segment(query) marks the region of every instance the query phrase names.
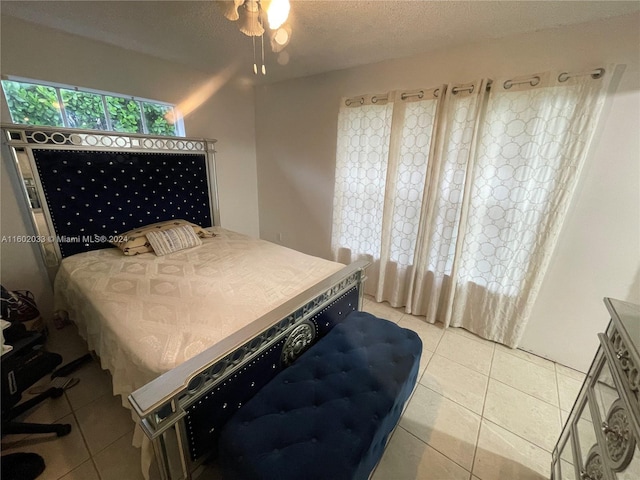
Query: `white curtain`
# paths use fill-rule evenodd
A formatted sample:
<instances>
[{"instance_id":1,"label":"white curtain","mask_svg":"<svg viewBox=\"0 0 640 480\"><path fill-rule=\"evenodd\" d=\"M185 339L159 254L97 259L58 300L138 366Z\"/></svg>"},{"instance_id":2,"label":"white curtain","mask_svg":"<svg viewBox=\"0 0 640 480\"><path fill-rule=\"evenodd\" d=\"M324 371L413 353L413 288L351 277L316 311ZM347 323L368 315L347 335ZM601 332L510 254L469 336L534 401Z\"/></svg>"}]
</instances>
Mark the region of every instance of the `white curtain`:
<instances>
[{"instance_id":1,"label":"white curtain","mask_svg":"<svg viewBox=\"0 0 640 480\"><path fill-rule=\"evenodd\" d=\"M371 259L366 292L416 315L424 315L428 321L463 327L484 337L514 347L518 344L551 256L603 105L609 75L563 75L547 73L492 82L485 80L416 91L347 99L340 109L332 244L337 260L346 263L361 257Z\"/></svg>"}]
</instances>

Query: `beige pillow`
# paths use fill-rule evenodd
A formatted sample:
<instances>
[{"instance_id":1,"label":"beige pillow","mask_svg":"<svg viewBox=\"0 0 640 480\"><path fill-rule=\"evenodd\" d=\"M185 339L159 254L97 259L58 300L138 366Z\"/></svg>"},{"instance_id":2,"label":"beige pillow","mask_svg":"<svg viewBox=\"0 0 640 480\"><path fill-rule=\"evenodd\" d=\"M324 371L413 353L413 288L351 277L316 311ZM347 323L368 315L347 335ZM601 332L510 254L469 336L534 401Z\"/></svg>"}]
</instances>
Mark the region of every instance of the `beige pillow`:
<instances>
[{"instance_id":1,"label":"beige pillow","mask_svg":"<svg viewBox=\"0 0 640 480\"><path fill-rule=\"evenodd\" d=\"M118 235L126 240L122 242L113 242L114 245L122 250L125 255L137 255L143 253L154 252L146 236L148 232L155 231L161 231L185 225L190 225L199 238L207 238L215 236L215 234L197 225L182 219L175 219L147 225Z\"/></svg>"},{"instance_id":2,"label":"beige pillow","mask_svg":"<svg viewBox=\"0 0 640 480\"><path fill-rule=\"evenodd\" d=\"M163 230L151 231L147 232L146 236L156 255L160 256L200 245L203 243L190 225L182 225L177 227Z\"/></svg>"}]
</instances>

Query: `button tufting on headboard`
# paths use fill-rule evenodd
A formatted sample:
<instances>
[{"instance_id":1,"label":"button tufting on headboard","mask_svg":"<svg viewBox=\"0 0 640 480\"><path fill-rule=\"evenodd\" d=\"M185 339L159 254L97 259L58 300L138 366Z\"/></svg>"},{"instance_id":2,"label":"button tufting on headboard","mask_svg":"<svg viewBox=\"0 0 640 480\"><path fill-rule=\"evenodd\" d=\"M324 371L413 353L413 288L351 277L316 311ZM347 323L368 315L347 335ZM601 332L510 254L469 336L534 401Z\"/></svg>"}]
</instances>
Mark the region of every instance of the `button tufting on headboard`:
<instances>
[{"instance_id":1,"label":"button tufting on headboard","mask_svg":"<svg viewBox=\"0 0 640 480\"><path fill-rule=\"evenodd\" d=\"M34 149L33 154L55 231L63 257L90 250L110 247L108 240L115 235L140 226L174 218L184 219L205 227L213 226L206 159L205 154L181 153L54 150Z\"/></svg>"}]
</instances>

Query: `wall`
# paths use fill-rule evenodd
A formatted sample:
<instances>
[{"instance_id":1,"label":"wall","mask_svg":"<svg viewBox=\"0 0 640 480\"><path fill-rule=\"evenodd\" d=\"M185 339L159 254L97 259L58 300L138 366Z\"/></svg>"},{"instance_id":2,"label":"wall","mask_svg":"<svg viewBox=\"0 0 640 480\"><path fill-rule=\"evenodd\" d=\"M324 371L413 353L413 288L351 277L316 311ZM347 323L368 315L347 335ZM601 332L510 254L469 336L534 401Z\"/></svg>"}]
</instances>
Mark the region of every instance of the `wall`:
<instances>
[{"instance_id":1,"label":"wall","mask_svg":"<svg viewBox=\"0 0 640 480\"><path fill-rule=\"evenodd\" d=\"M218 139L216 161L222 226L254 236L259 236L254 119L254 98L252 89L238 84L233 79L215 90L221 76L214 76L133 52L39 26L3 15L1 26L1 66L3 75L12 75L131 95L179 104L196 92L204 90L213 92L200 107L185 117L186 136ZM51 289L46 279L39 270L39 254L34 245L16 245L2 244L0 252L2 284L11 289L29 289L34 291L43 310L50 311ZM3 158L2 172L2 207L0 221L0 235L16 235L28 233L31 227L26 221L26 209L16 199L16 185L12 184L6 162ZM2 122L9 122L8 110L2 96Z\"/></svg>"},{"instance_id":2,"label":"wall","mask_svg":"<svg viewBox=\"0 0 640 480\"><path fill-rule=\"evenodd\" d=\"M444 83L469 81L481 77L493 78L552 70L580 71L611 63L626 64L626 71L603 116L601 129L572 206L522 343L523 348L581 370L586 370L597 346L596 333L603 330L609 318L601 299L605 296L640 302L640 207L639 196L640 44L638 36L640 15L636 14L602 21L467 45L410 58L398 59L256 88L256 136L261 237L315 255L331 258L330 243L337 120L340 97L368 93L383 93L389 90L429 87Z\"/></svg>"}]
</instances>

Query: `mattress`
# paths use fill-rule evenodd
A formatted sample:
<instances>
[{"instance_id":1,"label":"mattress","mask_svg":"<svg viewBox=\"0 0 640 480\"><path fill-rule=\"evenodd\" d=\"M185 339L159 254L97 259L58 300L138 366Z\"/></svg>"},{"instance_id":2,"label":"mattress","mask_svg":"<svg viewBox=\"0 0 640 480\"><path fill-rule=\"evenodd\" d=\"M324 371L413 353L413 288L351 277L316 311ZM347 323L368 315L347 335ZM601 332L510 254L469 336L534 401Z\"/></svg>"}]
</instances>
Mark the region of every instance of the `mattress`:
<instances>
[{"instance_id":1,"label":"mattress","mask_svg":"<svg viewBox=\"0 0 640 480\"><path fill-rule=\"evenodd\" d=\"M112 371L114 393L126 397L135 390L226 337L342 268L342 264L307 255L278 245L213 226L216 237L203 239L203 245L163 256L148 253L126 257L116 248L84 252L65 258L62 262L55 281L55 309L67 311L91 350L98 354L103 367Z\"/></svg>"}]
</instances>

